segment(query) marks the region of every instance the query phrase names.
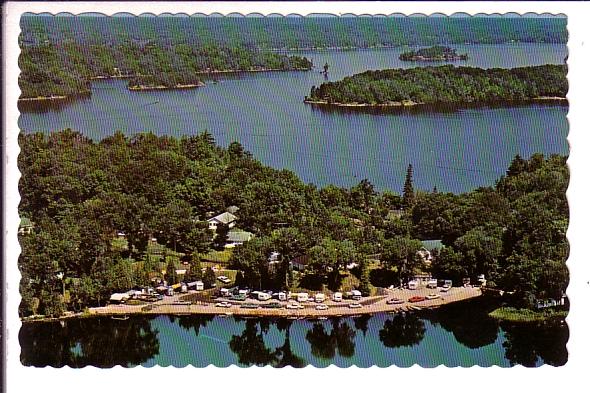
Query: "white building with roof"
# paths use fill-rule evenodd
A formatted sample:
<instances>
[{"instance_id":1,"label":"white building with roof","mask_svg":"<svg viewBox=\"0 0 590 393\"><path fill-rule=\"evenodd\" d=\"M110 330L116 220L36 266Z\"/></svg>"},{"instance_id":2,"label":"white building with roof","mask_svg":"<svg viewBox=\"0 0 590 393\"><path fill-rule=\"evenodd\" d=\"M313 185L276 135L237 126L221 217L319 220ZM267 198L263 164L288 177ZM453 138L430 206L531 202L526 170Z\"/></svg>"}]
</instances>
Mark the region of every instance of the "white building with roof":
<instances>
[{"instance_id":1,"label":"white building with roof","mask_svg":"<svg viewBox=\"0 0 590 393\"><path fill-rule=\"evenodd\" d=\"M209 229L215 231L217 230L218 225L223 224L227 225L229 228L233 228L236 225L237 217L231 213L225 212L218 215L207 220Z\"/></svg>"}]
</instances>

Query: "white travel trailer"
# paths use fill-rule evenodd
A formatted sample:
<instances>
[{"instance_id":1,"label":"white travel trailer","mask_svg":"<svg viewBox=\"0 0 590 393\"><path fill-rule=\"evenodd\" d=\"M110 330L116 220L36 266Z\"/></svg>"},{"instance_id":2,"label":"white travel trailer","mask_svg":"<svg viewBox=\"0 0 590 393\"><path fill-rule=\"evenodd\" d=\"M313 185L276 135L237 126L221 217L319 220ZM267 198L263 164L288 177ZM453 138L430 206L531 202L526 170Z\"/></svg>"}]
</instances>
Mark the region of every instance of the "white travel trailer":
<instances>
[{"instance_id":1,"label":"white travel trailer","mask_svg":"<svg viewBox=\"0 0 590 393\"><path fill-rule=\"evenodd\" d=\"M300 302L307 302L309 299L309 295L307 293L303 292L297 294L297 301Z\"/></svg>"},{"instance_id":2,"label":"white travel trailer","mask_svg":"<svg viewBox=\"0 0 590 393\"><path fill-rule=\"evenodd\" d=\"M336 302L341 302L343 298L343 296L341 292L334 292L332 296L332 300Z\"/></svg>"},{"instance_id":3,"label":"white travel trailer","mask_svg":"<svg viewBox=\"0 0 590 393\"><path fill-rule=\"evenodd\" d=\"M284 292L279 292L278 295L278 300L281 301L286 301L287 299L287 294Z\"/></svg>"},{"instance_id":4,"label":"white travel trailer","mask_svg":"<svg viewBox=\"0 0 590 393\"><path fill-rule=\"evenodd\" d=\"M223 297L228 297L230 296L230 292L229 289L225 288L221 288L220 291L220 295Z\"/></svg>"},{"instance_id":5,"label":"white travel trailer","mask_svg":"<svg viewBox=\"0 0 590 393\"><path fill-rule=\"evenodd\" d=\"M325 300L325 295L323 293L319 293L315 295L315 302L320 303L324 302L326 299Z\"/></svg>"},{"instance_id":6,"label":"white travel trailer","mask_svg":"<svg viewBox=\"0 0 590 393\"><path fill-rule=\"evenodd\" d=\"M197 281L195 285L196 288L194 288L198 291L200 291L204 290L204 283L201 281Z\"/></svg>"},{"instance_id":7,"label":"white travel trailer","mask_svg":"<svg viewBox=\"0 0 590 393\"><path fill-rule=\"evenodd\" d=\"M417 289L418 287L418 281L413 280L409 282L408 283L408 289L413 290Z\"/></svg>"},{"instance_id":8,"label":"white travel trailer","mask_svg":"<svg viewBox=\"0 0 590 393\"><path fill-rule=\"evenodd\" d=\"M427 288L435 289L436 288L438 283L436 279L430 279L427 284Z\"/></svg>"}]
</instances>

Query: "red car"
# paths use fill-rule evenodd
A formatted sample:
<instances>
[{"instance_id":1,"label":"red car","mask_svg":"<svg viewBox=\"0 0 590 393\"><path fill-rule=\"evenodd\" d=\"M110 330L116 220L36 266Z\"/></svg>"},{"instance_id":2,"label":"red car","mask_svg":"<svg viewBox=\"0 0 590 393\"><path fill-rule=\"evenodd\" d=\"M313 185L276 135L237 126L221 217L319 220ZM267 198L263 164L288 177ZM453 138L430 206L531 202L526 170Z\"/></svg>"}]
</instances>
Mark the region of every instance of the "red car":
<instances>
[{"instance_id":1,"label":"red car","mask_svg":"<svg viewBox=\"0 0 590 393\"><path fill-rule=\"evenodd\" d=\"M409 299L409 302L413 303L418 302L420 302L426 300L426 298L421 296L414 296Z\"/></svg>"}]
</instances>

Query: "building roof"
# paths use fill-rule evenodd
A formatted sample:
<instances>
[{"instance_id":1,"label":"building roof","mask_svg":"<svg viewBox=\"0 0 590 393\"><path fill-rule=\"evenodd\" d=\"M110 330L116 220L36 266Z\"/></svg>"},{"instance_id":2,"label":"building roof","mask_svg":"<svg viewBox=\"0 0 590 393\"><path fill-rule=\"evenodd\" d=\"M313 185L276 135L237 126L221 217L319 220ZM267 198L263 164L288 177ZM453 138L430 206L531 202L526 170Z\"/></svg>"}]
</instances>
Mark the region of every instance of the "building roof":
<instances>
[{"instance_id":1,"label":"building roof","mask_svg":"<svg viewBox=\"0 0 590 393\"><path fill-rule=\"evenodd\" d=\"M227 242L232 243L241 243L246 242L250 240L254 237L254 234L250 232L241 230L233 230L228 232L227 237Z\"/></svg>"},{"instance_id":2,"label":"building roof","mask_svg":"<svg viewBox=\"0 0 590 393\"><path fill-rule=\"evenodd\" d=\"M423 240L421 242L424 248L430 251L434 250L435 249L439 249L443 248L442 240Z\"/></svg>"},{"instance_id":3,"label":"building roof","mask_svg":"<svg viewBox=\"0 0 590 393\"><path fill-rule=\"evenodd\" d=\"M32 226L32 223L30 219L25 217L22 217L20 221L19 227L28 227Z\"/></svg>"},{"instance_id":4,"label":"building roof","mask_svg":"<svg viewBox=\"0 0 590 393\"><path fill-rule=\"evenodd\" d=\"M232 222L237 220L236 216L228 212L225 212L218 215L207 220L209 222L213 221L217 221L224 224L228 224Z\"/></svg>"},{"instance_id":5,"label":"building roof","mask_svg":"<svg viewBox=\"0 0 590 393\"><path fill-rule=\"evenodd\" d=\"M290 262L293 264L298 264L302 266L303 266L307 265L310 261L310 259L309 255L302 255L295 258Z\"/></svg>"}]
</instances>

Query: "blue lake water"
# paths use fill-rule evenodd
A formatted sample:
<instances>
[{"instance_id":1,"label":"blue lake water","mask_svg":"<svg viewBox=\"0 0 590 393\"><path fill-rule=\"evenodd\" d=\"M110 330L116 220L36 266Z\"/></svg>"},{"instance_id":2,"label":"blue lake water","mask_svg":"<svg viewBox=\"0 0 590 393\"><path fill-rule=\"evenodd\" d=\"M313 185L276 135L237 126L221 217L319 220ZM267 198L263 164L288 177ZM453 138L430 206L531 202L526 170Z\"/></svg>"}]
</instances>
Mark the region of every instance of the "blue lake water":
<instances>
[{"instance_id":1,"label":"blue lake water","mask_svg":"<svg viewBox=\"0 0 590 393\"><path fill-rule=\"evenodd\" d=\"M566 343L570 334L563 320L549 323L519 325L499 323L486 316L489 309L478 300L461 304L455 304L436 310L399 314L381 314L323 320L297 320L260 318L252 319L206 316L177 316L133 317L125 321L102 318L92 318L66 321L63 326L58 322L24 324L19 335L21 346L21 361L26 365L59 367L63 366L80 367L91 365L99 367L153 365L182 367L188 365L203 367L211 364L220 367L232 365L247 366L302 367L308 365L323 367L333 364L341 367L396 366L407 367L417 364L424 367L434 367L438 365L469 367L475 365L508 367L519 364L532 368L546 363L557 367L567 362Z\"/></svg>"},{"instance_id":2,"label":"blue lake water","mask_svg":"<svg viewBox=\"0 0 590 393\"><path fill-rule=\"evenodd\" d=\"M442 112L420 112L374 113L318 109L301 102L312 86L321 84L325 77L316 70L308 72L281 72L226 74L217 76L219 83L208 83L204 88L178 91L131 92L126 89L126 81L118 80L94 82L92 96L53 109L40 107L20 114L19 127L26 132L59 130L69 127L97 140L118 130L130 135L141 131L151 131L159 135L182 135L199 133L207 128L224 147L233 141L239 141L266 165L293 170L303 181L321 186L332 184L350 187L366 177L379 188L401 192L408 163L414 166L414 184L417 189L462 192L494 184L516 154L527 157L534 152L568 154L567 106L535 105L493 108L485 107ZM555 44L507 44L503 45L454 45L459 53L468 53L470 60L454 64L490 68L563 63L567 55L567 46ZM348 51L296 52L312 59L319 69L326 61L329 65L329 80L337 80L349 75L371 69L434 65L399 61L398 55L409 48Z\"/></svg>"}]
</instances>

